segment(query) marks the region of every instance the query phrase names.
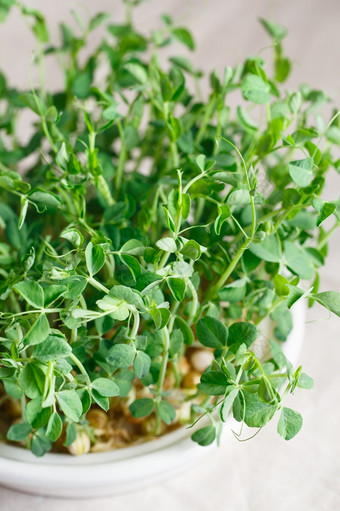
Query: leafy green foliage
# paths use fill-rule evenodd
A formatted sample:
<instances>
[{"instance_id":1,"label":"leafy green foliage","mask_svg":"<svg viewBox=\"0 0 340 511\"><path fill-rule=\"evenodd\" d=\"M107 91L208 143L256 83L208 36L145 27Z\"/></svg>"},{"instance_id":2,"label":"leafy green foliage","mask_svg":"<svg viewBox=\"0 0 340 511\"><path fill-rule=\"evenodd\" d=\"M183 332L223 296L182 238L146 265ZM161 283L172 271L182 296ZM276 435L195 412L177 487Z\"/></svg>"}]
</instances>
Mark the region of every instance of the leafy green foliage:
<instances>
[{"instance_id":1,"label":"leafy green foliage","mask_svg":"<svg viewBox=\"0 0 340 511\"><path fill-rule=\"evenodd\" d=\"M65 87L57 91L14 89L0 73L2 109L0 127L0 378L4 393L22 402L23 422L10 426L8 440L26 444L38 456L45 454L66 430L65 446L72 444L92 404L109 411L111 397L122 401L137 393L129 409L135 419L155 420L155 434L162 432L162 422L169 425L177 421L175 409L165 384L172 376L179 390L184 383L179 362L199 344L213 357L194 392L193 418L207 416L211 423L193 433L193 441L208 446L219 436L216 416L224 423L231 412L238 421L260 429L281 409L278 431L285 439L293 438L303 423L298 413L281 405L286 394L297 388L312 388L312 379L287 361L277 341L285 341L292 327L290 309L298 299L309 298L340 317L339 292L319 292L319 268L325 263L328 239L340 222L338 197L326 202L321 196L330 168L340 169L335 156L340 140L339 115L323 119L320 110L329 99L324 92L303 86L291 93L282 85L290 74L293 65L282 49L286 28L266 20L260 21L274 43L273 72L260 57L248 58L234 69L228 66L221 76L214 70L210 75L211 91L206 99L198 98L190 83L203 75L185 55L171 55L167 64L159 56L162 48L175 42L187 52L196 46L190 31L163 15L163 28L148 35L137 32L129 16L125 23L107 25L108 14L100 13L79 25L80 35L61 23L61 41L51 44L44 16L36 10L8 0L0 5L0 20L4 20L11 8L20 10L40 45L41 63L46 55L66 63L62 70ZM275 324L269 360L264 361L255 356L256 325L270 315ZM29 110L33 119L29 143L23 142L16 131L19 119ZM98 46L85 58L83 50L92 31L98 30ZM235 91L242 98L234 113L228 106ZM22 176L21 160L33 162ZM305 291L305 279L313 280L313 287Z\"/></svg>"}]
</instances>

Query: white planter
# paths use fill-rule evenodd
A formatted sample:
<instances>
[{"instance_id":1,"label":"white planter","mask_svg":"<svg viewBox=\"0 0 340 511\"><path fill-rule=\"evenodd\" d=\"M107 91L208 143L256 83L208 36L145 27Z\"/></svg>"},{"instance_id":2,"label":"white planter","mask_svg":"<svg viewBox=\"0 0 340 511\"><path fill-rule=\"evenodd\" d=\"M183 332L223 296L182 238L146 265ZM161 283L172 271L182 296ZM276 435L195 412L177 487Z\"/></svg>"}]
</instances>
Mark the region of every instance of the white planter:
<instances>
[{"instance_id":1,"label":"white planter","mask_svg":"<svg viewBox=\"0 0 340 511\"><path fill-rule=\"evenodd\" d=\"M192 429L181 428L158 439L143 444L105 453L92 453L78 457L51 453L37 459L30 451L0 443L0 484L22 492L58 497L96 497L127 492L159 481L184 470L216 448L214 444L208 447L200 447L191 440ZM299 301L292 310L294 327L283 347L286 356L292 363L296 363L302 346L304 329L304 305ZM231 436L230 431L234 421L231 417L223 429L222 441ZM270 329L268 324L261 329L267 333L259 343L263 348L263 339L270 337Z\"/></svg>"}]
</instances>

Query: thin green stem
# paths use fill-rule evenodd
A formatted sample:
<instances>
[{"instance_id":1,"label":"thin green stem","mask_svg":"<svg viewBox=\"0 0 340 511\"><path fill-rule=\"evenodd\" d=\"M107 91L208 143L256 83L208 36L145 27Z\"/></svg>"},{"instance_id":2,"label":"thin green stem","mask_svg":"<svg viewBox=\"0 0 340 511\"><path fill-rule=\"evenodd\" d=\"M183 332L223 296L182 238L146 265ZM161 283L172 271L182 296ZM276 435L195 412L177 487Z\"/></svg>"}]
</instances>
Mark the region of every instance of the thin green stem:
<instances>
[{"instance_id":1,"label":"thin green stem","mask_svg":"<svg viewBox=\"0 0 340 511\"><path fill-rule=\"evenodd\" d=\"M85 368L78 358L72 353L67 356L74 362L74 363L78 368L81 374L83 374L86 378L87 384L90 385L91 383L90 377L89 376Z\"/></svg>"},{"instance_id":2,"label":"thin green stem","mask_svg":"<svg viewBox=\"0 0 340 511\"><path fill-rule=\"evenodd\" d=\"M186 282L190 290L192 296L192 300L190 310L189 316L187 322L188 326L191 326L195 317L197 311L198 305L198 298L196 290L193 284L189 278L186 281Z\"/></svg>"},{"instance_id":3,"label":"thin green stem","mask_svg":"<svg viewBox=\"0 0 340 511\"><path fill-rule=\"evenodd\" d=\"M156 388L156 402L159 402L161 399L161 395L167 368L169 352L170 342L170 338L168 328L164 327L160 332L161 332L163 339L163 355L159 375ZM161 419L158 413L156 413L156 419L155 434L158 435L161 433Z\"/></svg>"}]
</instances>

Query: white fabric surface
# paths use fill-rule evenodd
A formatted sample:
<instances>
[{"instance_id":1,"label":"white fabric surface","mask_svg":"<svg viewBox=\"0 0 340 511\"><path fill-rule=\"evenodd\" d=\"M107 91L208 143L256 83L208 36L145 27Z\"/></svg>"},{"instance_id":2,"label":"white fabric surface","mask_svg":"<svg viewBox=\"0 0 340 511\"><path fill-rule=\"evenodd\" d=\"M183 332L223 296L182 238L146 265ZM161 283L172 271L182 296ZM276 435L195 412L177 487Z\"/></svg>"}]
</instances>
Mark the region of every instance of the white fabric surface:
<instances>
[{"instance_id":1,"label":"white fabric surface","mask_svg":"<svg viewBox=\"0 0 340 511\"><path fill-rule=\"evenodd\" d=\"M276 424L272 424L251 441L243 443L232 440L217 450L188 472L163 483L149 487L142 491L98 500L59 500L21 494L0 487L0 511L44 511L89 511L97 508L103 511L115 510L124 511L147 510L155 507L164 511L206 511L214 509L245 511L327 511L340 509L340 444L339 440L340 414L340 375L338 361L340 353L339 320L333 316L330 320L318 321L327 317L326 311L316 306L309 314L301 362L305 371L315 378L315 388L311 391L298 390L290 403L304 415L304 426L299 436L287 443L276 434ZM198 52L194 61L206 70L216 65L219 69L268 45L269 40L256 21L258 16L268 17L272 15L291 30L286 45L288 53L296 62L293 83L304 81L327 90L332 95L340 98L339 63L340 30L340 3L335 0L308 0L277 2L261 0L186 0L152 0L138 8L138 17L146 28L155 25L159 12L168 12L192 28L198 43ZM22 84L28 80L26 71L33 42L21 21L12 15L9 25L0 29L0 65L10 71L13 83ZM326 269L322 271L322 289L340 290L338 255L340 248L340 233L333 239ZM71 18L67 10L77 4L66 0L50 1L32 0L29 4L47 11L49 20ZM122 15L119 0L83 0L82 4L92 11L111 10L116 19ZM327 193L328 199L337 199L339 194L339 177L333 171ZM47 72L48 83L58 82L55 69L50 65Z\"/></svg>"}]
</instances>

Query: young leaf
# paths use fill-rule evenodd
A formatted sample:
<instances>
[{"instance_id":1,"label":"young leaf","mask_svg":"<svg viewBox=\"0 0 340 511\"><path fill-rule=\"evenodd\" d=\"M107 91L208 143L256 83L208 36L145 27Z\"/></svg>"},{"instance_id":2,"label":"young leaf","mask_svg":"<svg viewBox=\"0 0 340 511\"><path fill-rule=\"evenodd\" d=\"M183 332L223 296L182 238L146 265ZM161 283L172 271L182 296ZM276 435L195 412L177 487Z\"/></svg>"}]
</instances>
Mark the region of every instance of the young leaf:
<instances>
[{"instance_id":1,"label":"young leaf","mask_svg":"<svg viewBox=\"0 0 340 511\"><path fill-rule=\"evenodd\" d=\"M153 320L155 324L156 329L159 330L163 328L168 322L170 318L170 312L168 309L164 308L157 308L155 307L150 309L150 313Z\"/></svg>"},{"instance_id":2,"label":"young leaf","mask_svg":"<svg viewBox=\"0 0 340 511\"><path fill-rule=\"evenodd\" d=\"M37 282L33 281L25 280L27 281L22 281L16 284L15 284L14 288L28 303L34 307L39 309L44 307L44 296L43 289Z\"/></svg>"},{"instance_id":3,"label":"young leaf","mask_svg":"<svg viewBox=\"0 0 340 511\"><path fill-rule=\"evenodd\" d=\"M9 429L7 433L7 438L11 441L15 442L19 442L27 438L30 433L32 432L32 428L30 424L24 423L17 423L12 425Z\"/></svg>"},{"instance_id":4,"label":"young leaf","mask_svg":"<svg viewBox=\"0 0 340 511\"><path fill-rule=\"evenodd\" d=\"M100 271L105 262L105 256L102 247L99 245L94 245L90 242L87 246L85 251L86 263L88 271L91 277Z\"/></svg>"},{"instance_id":5,"label":"young leaf","mask_svg":"<svg viewBox=\"0 0 340 511\"><path fill-rule=\"evenodd\" d=\"M161 239L156 242L156 245L158 248L167 252L174 253L177 251L177 246L175 240L172 238L167 237Z\"/></svg>"},{"instance_id":6,"label":"young leaf","mask_svg":"<svg viewBox=\"0 0 340 511\"><path fill-rule=\"evenodd\" d=\"M335 314L340 317L340 293L336 291L325 291L327 292L323 292L313 295L313 298L317 301L322 305Z\"/></svg>"},{"instance_id":7,"label":"young leaf","mask_svg":"<svg viewBox=\"0 0 340 511\"><path fill-rule=\"evenodd\" d=\"M214 425L210 425L196 431L192 436L192 440L199 444L201 446L207 446L213 443L216 437L216 430Z\"/></svg>"},{"instance_id":8,"label":"young leaf","mask_svg":"<svg viewBox=\"0 0 340 511\"><path fill-rule=\"evenodd\" d=\"M185 293L186 289L186 284L184 280L179 278L169 278L167 281L170 290L175 299L179 302L181 302L184 298Z\"/></svg>"},{"instance_id":9,"label":"young leaf","mask_svg":"<svg viewBox=\"0 0 340 511\"><path fill-rule=\"evenodd\" d=\"M51 441L51 442L55 442L60 436L62 432L63 426L62 420L60 416L57 412L53 412L51 416L47 425L46 435L47 439Z\"/></svg>"},{"instance_id":10,"label":"young leaf","mask_svg":"<svg viewBox=\"0 0 340 511\"><path fill-rule=\"evenodd\" d=\"M195 44L192 36L188 30L186 28L182 27L177 27L179 28L175 28L172 30L172 34L181 42L187 46L190 50L194 50L195 48Z\"/></svg>"},{"instance_id":11,"label":"young leaf","mask_svg":"<svg viewBox=\"0 0 340 511\"><path fill-rule=\"evenodd\" d=\"M278 41L280 41L285 37L287 33L287 29L284 27L276 23L268 21L260 17L260 21L269 34L274 39Z\"/></svg>"},{"instance_id":12,"label":"young leaf","mask_svg":"<svg viewBox=\"0 0 340 511\"><path fill-rule=\"evenodd\" d=\"M236 353L242 344L245 344L248 349L253 344L256 339L257 335L257 329L255 325L249 322L235 322L230 326L229 331L228 346L230 350L234 353Z\"/></svg>"},{"instance_id":13,"label":"young leaf","mask_svg":"<svg viewBox=\"0 0 340 511\"><path fill-rule=\"evenodd\" d=\"M117 384L108 378L98 378L94 380L93 380L91 384L91 388L97 391L101 396L108 397L118 396L119 394L119 388Z\"/></svg>"},{"instance_id":14,"label":"young leaf","mask_svg":"<svg viewBox=\"0 0 340 511\"><path fill-rule=\"evenodd\" d=\"M206 394L215 396L224 394L226 392L226 388L230 385L230 383L224 373L219 371L211 370L213 371L208 371L202 374L201 378L201 382L198 386L199 389Z\"/></svg>"},{"instance_id":15,"label":"young leaf","mask_svg":"<svg viewBox=\"0 0 340 511\"><path fill-rule=\"evenodd\" d=\"M141 418L147 416L151 414L154 408L154 403L153 399L147 398L141 398L143 399L138 399L133 402L129 407L131 414L136 418Z\"/></svg>"},{"instance_id":16,"label":"young leaf","mask_svg":"<svg viewBox=\"0 0 340 511\"><path fill-rule=\"evenodd\" d=\"M300 160L293 161L289 163L289 173L293 181L300 187L304 187L308 186L311 182L313 178L313 159L311 157Z\"/></svg>"},{"instance_id":17,"label":"young leaf","mask_svg":"<svg viewBox=\"0 0 340 511\"><path fill-rule=\"evenodd\" d=\"M56 360L59 358L63 358L68 357L72 350L71 346L67 342L64 338L54 335L49 335L44 341L36 345L33 352L33 357L40 361L47 362L51 360Z\"/></svg>"},{"instance_id":18,"label":"young leaf","mask_svg":"<svg viewBox=\"0 0 340 511\"><path fill-rule=\"evenodd\" d=\"M107 354L106 358L108 362L112 365L117 368L127 368L131 366L135 357L136 353L135 347L131 344L116 344L110 348Z\"/></svg>"},{"instance_id":19,"label":"young leaf","mask_svg":"<svg viewBox=\"0 0 340 511\"><path fill-rule=\"evenodd\" d=\"M24 337L22 341L24 345L35 345L45 341L50 332L50 328L49 323L45 314L41 314L36 320L31 327Z\"/></svg>"},{"instance_id":20,"label":"young leaf","mask_svg":"<svg viewBox=\"0 0 340 511\"><path fill-rule=\"evenodd\" d=\"M205 316L204 318L199 320L196 327L197 336L200 343L207 347L216 348L220 348L225 346L227 342L228 336L228 329L222 322L215 318L209 316Z\"/></svg>"},{"instance_id":21,"label":"young leaf","mask_svg":"<svg viewBox=\"0 0 340 511\"><path fill-rule=\"evenodd\" d=\"M271 405L264 402L260 399L257 393L252 394L246 391L245 396L245 423L250 427L255 427L259 428L262 427L270 421L275 413L277 409L277 405Z\"/></svg>"},{"instance_id":22,"label":"young leaf","mask_svg":"<svg viewBox=\"0 0 340 511\"><path fill-rule=\"evenodd\" d=\"M186 345L190 345L193 344L194 340L194 334L192 330L185 321L184 319L179 316L177 316L175 320L175 324L181 332L183 336L183 340Z\"/></svg>"},{"instance_id":23,"label":"young leaf","mask_svg":"<svg viewBox=\"0 0 340 511\"><path fill-rule=\"evenodd\" d=\"M283 407L281 413L277 429L278 433L286 440L292 439L300 430L303 424L303 420L301 414L296 411L289 408Z\"/></svg>"},{"instance_id":24,"label":"young leaf","mask_svg":"<svg viewBox=\"0 0 340 511\"><path fill-rule=\"evenodd\" d=\"M161 401L157 404L156 409L158 414L162 421L169 425L170 424L174 421L176 417L176 413L174 408L169 402L165 401Z\"/></svg>"},{"instance_id":25,"label":"young leaf","mask_svg":"<svg viewBox=\"0 0 340 511\"><path fill-rule=\"evenodd\" d=\"M269 84L264 81L260 76L253 74L247 74L243 80L241 89L244 97L247 100L260 104L268 103L270 100L270 88Z\"/></svg>"},{"instance_id":26,"label":"young leaf","mask_svg":"<svg viewBox=\"0 0 340 511\"><path fill-rule=\"evenodd\" d=\"M222 422L226 422L229 417L233 404L240 390L236 388L232 388L228 393L221 406L220 411L220 417L222 421Z\"/></svg>"},{"instance_id":27,"label":"young leaf","mask_svg":"<svg viewBox=\"0 0 340 511\"><path fill-rule=\"evenodd\" d=\"M82 409L83 409L81 401L77 393L73 390L65 390L57 393L57 400L60 408L69 419L74 422L78 422L82 414Z\"/></svg>"},{"instance_id":28,"label":"young leaf","mask_svg":"<svg viewBox=\"0 0 340 511\"><path fill-rule=\"evenodd\" d=\"M259 243L250 243L249 250L260 259L270 262L281 262L281 253L280 244L276 236L272 234Z\"/></svg>"},{"instance_id":29,"label":"young leaf","mask_svg":"<svg viewBox=\"0 0 340 511\"><path fill-rule=\"evenodd\" d=\"M147 354L142 351L138 350L136 354L136 356L133 363L133 367L135 375L138 378L144 378L149 372L151 364L151 359L148 354Z\"/></svg>"}]
</instances>

